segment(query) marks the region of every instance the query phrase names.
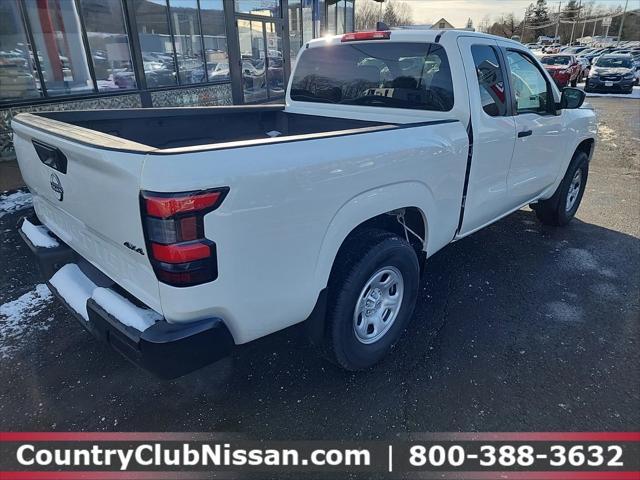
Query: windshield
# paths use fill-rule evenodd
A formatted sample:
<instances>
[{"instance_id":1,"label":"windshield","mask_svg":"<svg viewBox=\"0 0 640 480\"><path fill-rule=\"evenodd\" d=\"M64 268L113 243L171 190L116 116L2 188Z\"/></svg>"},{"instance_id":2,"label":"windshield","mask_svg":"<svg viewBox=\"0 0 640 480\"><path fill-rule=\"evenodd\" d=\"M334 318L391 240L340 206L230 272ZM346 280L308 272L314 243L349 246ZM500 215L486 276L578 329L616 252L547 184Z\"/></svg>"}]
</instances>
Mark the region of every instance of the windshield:
<instances>
[{"instance_id":1,"label":"windshield","mask_svg":"<svg viewBox=\"0 0 640 480\"><path fill-rule=\"evenodd\" d=\"M548 65L569 65L570 63L571 57L567 56L550 56L548 57L543 57L541 61L543 64Z\"/></svg>"},{"instance_id":2,"label":"windshield","mask_svg":"<svg viewBox=\"0 0 640 480\"><path fill-rule=\"evenodd\" d=\"M448 60L444 49L438 44L387 42L356 42L307 49L299 59L292 81L291 92L292 100L312 102L448 111L454 106L453 88Z\"/></svg>"},{"instance_id":3,"label":"windshield","mask_svg":"<svg viewBox=\"0 0 640 480\"><path fill-rule=\"evenodd\" d=\"M631 68L631 60L627 58L615 57L600 57L597 61L595 65L599 67L614 68Z\"/></svg>"}]
</instances>

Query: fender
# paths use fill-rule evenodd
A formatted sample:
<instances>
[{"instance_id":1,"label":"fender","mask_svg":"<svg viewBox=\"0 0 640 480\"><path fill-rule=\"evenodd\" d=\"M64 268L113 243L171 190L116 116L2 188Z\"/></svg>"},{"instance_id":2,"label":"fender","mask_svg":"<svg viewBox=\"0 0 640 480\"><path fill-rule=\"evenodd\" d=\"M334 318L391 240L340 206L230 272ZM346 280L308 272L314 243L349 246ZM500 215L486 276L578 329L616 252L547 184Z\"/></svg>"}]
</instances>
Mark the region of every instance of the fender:
<instances>
[{"instance_id":1,"label":"fender","mask_svg":"<svg viewBox=\"0 0 640 480\"><path fill-rule=\"evenodd\" d=\"M431 251L432 236L429 230L429 220L436 211L433 193L428 186L421 182L412 181L387 185L363 192L352 198L339 208L333 217L326 230L316 262L314 282L315 288L319 291L326 287L333 264L340 247L350 232L362 223L374 217L392 210L407 207L416 207L421 211L426 228L426 236L427 250Z\"/></svg>"},{"instance_id":2,"label":"fender","mask_svg":"<svg viewBox=\"0 0 640 480\"><path fill-rule=\"evenodd\" d=\"M581 115L581 108L570 112L576 115L568 124L568 129L572 134L569 140L569 144L560 163L555 181L549 187L539 198L544 200L550 198L554 194L561 183L579 145L586 140L594 140L594 145L591 150L589 160L590 160L595 148L595 142L597 138L597 126L596 117L591 116Z\"/></svg>"}]
</instances>

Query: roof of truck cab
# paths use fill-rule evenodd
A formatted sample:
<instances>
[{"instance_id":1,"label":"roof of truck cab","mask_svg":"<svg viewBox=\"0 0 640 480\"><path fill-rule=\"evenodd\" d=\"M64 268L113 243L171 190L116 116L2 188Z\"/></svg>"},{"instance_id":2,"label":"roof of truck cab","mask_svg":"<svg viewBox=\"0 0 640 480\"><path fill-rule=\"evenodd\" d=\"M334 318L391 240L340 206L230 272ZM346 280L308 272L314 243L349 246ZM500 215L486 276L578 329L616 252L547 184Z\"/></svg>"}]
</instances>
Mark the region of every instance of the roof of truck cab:
<instances>
[{"instance_id":1,"label":"roof of truck cab","mask_svg":"<svg viewBox=\"0 0 640 480\"><path fill-rule=\"evenodd\" d=\"M422 42L434 42L437 38L441 39L445 38L450 41L459 37L476 37L497 40L513 44L514 46L525 47L522 43L506 38L484 33L464 30L447 29L443 30L424 30L402 29L390 30L391 34L390 39L386 40L362 40L348 43L379 42L389 41ZM340 44L343 36L344 35L327 36L314 39L307 42L307 46L312 48L330 45Z\"/></svg>"}]
</instances>

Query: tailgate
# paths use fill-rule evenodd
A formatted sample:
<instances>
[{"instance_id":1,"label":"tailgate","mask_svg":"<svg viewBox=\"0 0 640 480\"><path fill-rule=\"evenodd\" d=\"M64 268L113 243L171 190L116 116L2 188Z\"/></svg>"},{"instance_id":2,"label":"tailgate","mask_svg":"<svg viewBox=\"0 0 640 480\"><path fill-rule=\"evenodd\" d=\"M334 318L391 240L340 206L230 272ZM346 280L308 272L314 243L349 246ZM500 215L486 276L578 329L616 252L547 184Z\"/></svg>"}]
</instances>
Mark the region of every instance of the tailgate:
<instances>
[{"instance_id":1,"label":"tailgate","mask_svg":"<svg viewBox=\"0 0 640 480\"><path fill-rule=\"evenodd\" d=\"M33 202L36 213L41 222L83 257L131 294L156 311L161 311L157 280L147 257L140 212L140 177L145 157L142 153L110 150L77 140L49 133L46 128L31 126L14 120L13 125L15 150L22 175L33 196Z\"/></svg>"}]
</instances>

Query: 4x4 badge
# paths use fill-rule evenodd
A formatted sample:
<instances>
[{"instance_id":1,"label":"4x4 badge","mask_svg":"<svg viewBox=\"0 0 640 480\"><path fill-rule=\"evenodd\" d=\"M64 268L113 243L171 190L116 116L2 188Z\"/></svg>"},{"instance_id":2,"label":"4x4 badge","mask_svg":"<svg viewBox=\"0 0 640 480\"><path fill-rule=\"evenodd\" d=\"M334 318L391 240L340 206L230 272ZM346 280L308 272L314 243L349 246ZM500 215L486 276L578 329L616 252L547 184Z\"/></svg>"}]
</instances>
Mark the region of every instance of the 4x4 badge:
<instances>
[{"instance_id":1,"label":"4x4 badge","mask_svg":"<svg viewBox=\"0 0 640 480\"><path fill-rule=\"evenodd\" d=\"M61 201L63 200L64 192L60 179L57 174L53 173L52 173L50 177L50 185L53 191L57 193L58 195L58 200Z\"/></svg>"}]
</instances>

